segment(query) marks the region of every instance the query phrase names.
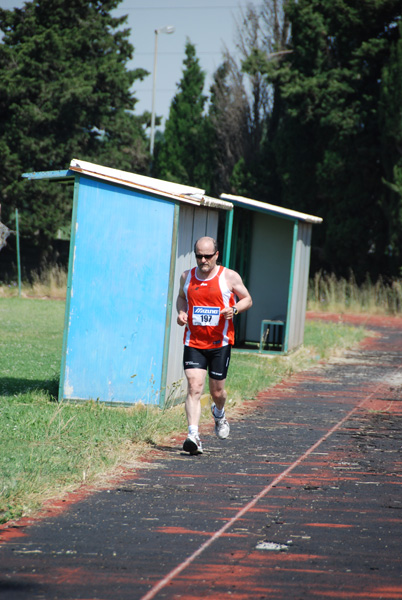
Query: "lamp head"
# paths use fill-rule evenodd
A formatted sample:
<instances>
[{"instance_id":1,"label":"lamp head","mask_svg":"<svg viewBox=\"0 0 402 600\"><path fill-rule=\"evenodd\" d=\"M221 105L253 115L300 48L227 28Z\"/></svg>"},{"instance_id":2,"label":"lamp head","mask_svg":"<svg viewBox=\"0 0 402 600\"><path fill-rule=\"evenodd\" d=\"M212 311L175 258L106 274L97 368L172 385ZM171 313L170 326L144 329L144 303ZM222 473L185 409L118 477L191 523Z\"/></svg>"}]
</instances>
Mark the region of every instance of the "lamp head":
<instances>
[{"instance_id":1,"label":"lamp head","mask_svg":"<svg viewBox=\"0 0 402 600\"><path fill-rule=\"evenodd\" d=\"M175 27L171 25L168 25L155 30L155 33L164 33L169 34L174 33L175 29Z\"/></svg>"}]
</instances>

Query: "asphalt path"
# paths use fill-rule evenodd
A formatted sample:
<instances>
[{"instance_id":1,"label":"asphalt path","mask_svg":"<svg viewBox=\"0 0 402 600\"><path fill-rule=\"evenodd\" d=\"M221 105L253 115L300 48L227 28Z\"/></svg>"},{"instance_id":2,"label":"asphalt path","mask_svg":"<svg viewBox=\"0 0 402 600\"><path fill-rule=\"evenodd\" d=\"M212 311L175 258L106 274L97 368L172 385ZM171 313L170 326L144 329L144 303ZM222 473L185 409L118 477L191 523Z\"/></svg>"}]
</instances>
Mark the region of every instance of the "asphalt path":
<instances>
[{"instance_id":1,"label":"asphalt path","mask_svg":"<svg viewBox=\"0 0 402 600\"><path fill-rule=\"evenodd\" d=\"M0 598L10 600L103 600L200 599L229 600L296 599L402 599L402 320L371 318L363 323L377 335L367 338L357 350L312 370L293 376L244 405L231 421L231 436L224 442L214 438L213 423L203 429L204 455L191 457L181 451L183 434L168 445L151 450L148 462L107 489L82 491L63 502L55 503L35 519L21 520L0 529Z\"/></svg>"}]
</instances>

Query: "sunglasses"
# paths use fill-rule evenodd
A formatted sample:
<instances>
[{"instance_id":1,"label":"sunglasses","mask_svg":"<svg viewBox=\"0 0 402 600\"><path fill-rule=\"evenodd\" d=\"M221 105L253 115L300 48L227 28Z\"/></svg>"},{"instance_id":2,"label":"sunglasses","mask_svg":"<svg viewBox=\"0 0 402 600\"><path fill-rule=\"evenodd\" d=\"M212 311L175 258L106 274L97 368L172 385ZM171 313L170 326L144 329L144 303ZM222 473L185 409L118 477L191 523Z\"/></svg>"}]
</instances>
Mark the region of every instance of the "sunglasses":
<instances>
[{"instance_id":1,"label":"sunglasses","mask_svg":"<svg viewBox=\"0 0 402 600\"><path fill-rule=\"evenodd\" d=\"M217 253L215 252L212 254L195 254L197 260L201 260L203 258L207 259L205 260L209 260Z\"/></svg>"}]
</instances>

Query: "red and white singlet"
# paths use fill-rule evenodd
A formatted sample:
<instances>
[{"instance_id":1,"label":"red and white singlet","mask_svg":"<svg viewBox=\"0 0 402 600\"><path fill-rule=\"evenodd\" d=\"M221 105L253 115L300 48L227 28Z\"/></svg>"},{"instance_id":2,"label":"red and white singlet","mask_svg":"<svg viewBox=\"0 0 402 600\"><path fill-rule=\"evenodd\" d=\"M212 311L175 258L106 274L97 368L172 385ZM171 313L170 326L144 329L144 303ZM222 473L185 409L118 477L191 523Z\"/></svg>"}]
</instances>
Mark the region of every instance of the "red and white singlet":
<instances>
[{"instance_id":1,"label":"red and white singlet","mask_svg":"<svg viewBox=\"0 0 402 600\"><path fill-rule=\"evenodd\" d=\"M219 314L222 308L235 305L235 295L227 286L224 267L220 266L218 272L212 278L204 280L200 279L196 276L196 268L190 269L184 287L184 293L187 299L188 311L188 321L184 335L184 345L200 349L212 349L234 344L234 327L232 319L228 320Z\"/></svg>"}]
</instances>

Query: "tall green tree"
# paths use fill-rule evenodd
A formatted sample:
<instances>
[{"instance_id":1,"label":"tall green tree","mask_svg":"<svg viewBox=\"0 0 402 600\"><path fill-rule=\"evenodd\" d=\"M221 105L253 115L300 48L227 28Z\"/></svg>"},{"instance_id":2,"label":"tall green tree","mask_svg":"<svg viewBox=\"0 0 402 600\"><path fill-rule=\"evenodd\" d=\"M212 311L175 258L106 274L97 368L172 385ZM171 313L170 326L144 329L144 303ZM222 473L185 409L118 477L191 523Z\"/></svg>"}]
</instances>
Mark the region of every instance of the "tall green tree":
<instances>
[{"instance_id":1,"label":"tall green tree","mask_svg":"<svg viewBox=\"0 0 402 600\"><path fill-rule=\"evenodd\" d=\"M289 36L289 22L286 11L289 0L265 0L259 9L250 4L243 15L242 21L238 25L238 41L237 46L240 53L242 74L245 81L243 85L244 93L247 100L247 135L242 141L243 151L232 171L230 179L233 192L267 201L274 202L276 171L270 167L273 162L270 156L269 140L272 138L279 109L279 96L277 92L278 84L265 74L271 62L277 63L287 54L286 46ZM222 114L227 110L221 110Z\"/></svg>"},{"instance_id":2,"label":"tall green tree","mask_svg":"<svg viewBox=\"0 0 402 600\"><path fill-rule=\"evenodd\" d=\"M245 189L250 189L250 179L258 179L259 154L266 113L269 107L269 100L267 86L262 74L258 71L248 74L244 74L235 58L228 51L224 51L224 64L215 72L211 93L208 118L212 131L211 155L213 156L212 167L214 174L211 192L215 195L223 192L241 193ZM251 49L259 48L263 41L263 32L261 25L259 11L251 5L247 6L238 25L237 40L236 45L241 58L246 58Z\"/></svg>"},{"instance_id":3,"label":"tall green tree","mask_svg":"<svg viewBox=\"0 0 402 600\"><path fill-rule=\"evenodd\" d=\"M211 94L207 120L210 132L210 169L212 177L210 193L216 197L223 192L232 193L239 192L237 188L232 186L232 176L234 168L244 155L248 155L248 148L250 144L249 128L250 112L242 75L236 63L228 52L224 62L215 73L210 90Z\"/></svg>"},{"instance_id":4,"label":"tall green tree","mask_svg":"<svg viewBox=\"0 0 402 600\"><path fill-rule=\"evenodd\" d=\"M391 267L387 255L389 243L387 216L382 205L384 191L379 112L383 68L389 61L391 49L399 36L397 24L401 18L401 0L289 0L287 13L291 26L291 39L288 49L293 52L275 69L266 61L265 66L259 65L278 90L276 122L269 146L271 167L278 174L275 194L280 204L324 217L324 226L315 229L314 238L320 247L320 266L339 273L345 273L351 268L362 278L368 270L373 274L389 272Z\"/></svg>"},{"instance_id":5,"label":"tall green tree","mask_svg":"<svg viewBox=\"0 0 402 600\"><path fill-rule=\"evenodd\" d=\"M71 203L71 194L65 195L61 186L21 181L21 173L29 171L66 169L72 158L81 158L132 171L145 172L148 160L141 118L133 116L136 100L131 90L134 82L148 74L144 69L129 71L126 65L133 55L133 46L128 42L129 30L122 29L127 17L113 18L110 12L118 6L120 0L68 0L36 0L25 3L24 8L11 11L0 9L0 29L3 35L0 45L0 178L0 199L3 221L10 222L16 206L20 209L21 232L46 249L60 227L66 223Z\"/></svg>"},{"instance_id":6,"label":"tall green tree","mask_svg":"<svg viewBox=\"0 0 402 600\"><path fill-rule=\"evenodd\" d=\"M399 24L399 39L391 49L389 61L383 69L381 81L380 107L379 111L381 136L382 160L385 187L381 207L385 214L388 226L388 251L389 259L393 266L393 272L402 275L402 24Z\"/></svg>"},{"instance_id":7,"label":"tall green tree","mask_svg":"<svg viewBox=\"0 0 402 600\"><path fill-rule=\"evenodd\" d=\"M156 146L155 174L159 177L167 180L209 189L210 185L209 158L209 152L210 138L204 112L207 96L203 93L205 81L205 75L200 66L195 47L188 38L186 43L182 77L178 85L178 90L172 101L165 126L164 137Z\"/></svg>"}]
</instances>

